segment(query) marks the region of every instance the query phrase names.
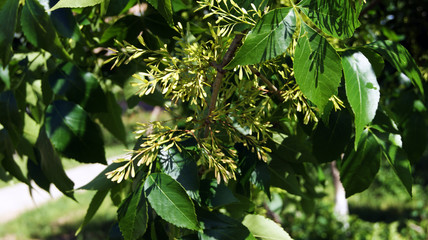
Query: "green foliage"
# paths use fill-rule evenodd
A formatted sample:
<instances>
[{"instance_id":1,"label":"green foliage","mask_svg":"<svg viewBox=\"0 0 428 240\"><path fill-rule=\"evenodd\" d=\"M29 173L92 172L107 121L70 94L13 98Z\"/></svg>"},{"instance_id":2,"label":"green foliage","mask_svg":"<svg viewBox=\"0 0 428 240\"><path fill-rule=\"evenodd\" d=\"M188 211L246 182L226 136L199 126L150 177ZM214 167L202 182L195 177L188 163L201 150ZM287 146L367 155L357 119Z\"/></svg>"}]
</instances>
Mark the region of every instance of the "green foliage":
<instances>
[{"instance_id":1,"label":"green foliage","mask_svg":"<svg viewBox=\"0 0 428 240\"><path fill-rule=\"evenodd\" d=\"M384 158L408 193L412 194L412 169L422 157L427 145L427 114L424 91L427 86L416 63L404 46L389 40L368 41L354 32L360 25L360 13L364 7L363 1L337 1L315 0L292 1L200 0L124 1L120 0L100 1L51 1L47 7L37 0L15 1L4 0L0 5L0 18L3 22L0 35L0 177L6 180L9 174L28 184L32 180L48 192L51 183L72 199L74 183L66 175L61 162L61 156L72 158L81 163L106 163L104 139L100 127L104 128L127 147L129 138L122 120L122 112L144 104L159 106L172 117L167 121L139 119L135 131L136 143L129 155L117 160L81 189L96 191L79 231L90 221L108 194L117 208L117 234L126 239L291 239L284 227L298 238L303 236L288 223L281 226L265 217L276 220L262 194L271 200L283 192L281 204L296 200L304 213L309 215L314 210L315 203L323 194L325 163L337 161L347 197L365 191L374 181ZM28 171L23 171L15 161L16 154L26 158ZM335 231L322 223L328 233Z\"/></svg>"}]
</instances>

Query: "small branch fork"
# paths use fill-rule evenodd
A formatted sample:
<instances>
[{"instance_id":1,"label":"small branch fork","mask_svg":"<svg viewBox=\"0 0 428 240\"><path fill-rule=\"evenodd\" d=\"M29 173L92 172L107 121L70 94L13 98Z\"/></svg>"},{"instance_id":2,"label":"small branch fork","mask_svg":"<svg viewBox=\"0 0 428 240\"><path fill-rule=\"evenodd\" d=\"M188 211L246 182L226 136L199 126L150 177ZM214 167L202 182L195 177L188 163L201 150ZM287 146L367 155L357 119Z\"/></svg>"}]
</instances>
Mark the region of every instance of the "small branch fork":
<instances>
[{"instance_id":1,"label":"small branch fork","mask_svg":"<svg viewBox=\"0 0 428 240\"><path fill-rule=\"evenodd\" d=\"M222 60L221 64L211 63L211 65L217 69L217 74L214 82L212 87L213 89L209 107L208 115L205 130L204 136L208 138L209 132L209 127L210 119L211 115L215 108L219 91L220 90L222 81L227 71L223 69L232 59L244 36L244 34L237 34L229 47Z\"/></svg>"}]
</instances>

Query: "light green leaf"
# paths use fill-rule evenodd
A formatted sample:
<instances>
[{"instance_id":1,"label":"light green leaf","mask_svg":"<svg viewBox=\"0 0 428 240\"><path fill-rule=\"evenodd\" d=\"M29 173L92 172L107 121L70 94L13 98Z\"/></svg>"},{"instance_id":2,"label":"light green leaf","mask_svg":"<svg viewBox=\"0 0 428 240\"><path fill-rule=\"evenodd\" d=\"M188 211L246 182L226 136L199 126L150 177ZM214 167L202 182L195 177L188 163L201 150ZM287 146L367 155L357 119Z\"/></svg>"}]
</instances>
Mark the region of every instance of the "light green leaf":
<instances>
[{"instance_id":1,"label":"light green leaf","mask_svg":"<svg viewBox=\"0 0 428 240\"><path fill-rule=\"evenodd\" d=\"M148 176L144 184L144 188L148 201L157 214L165 220L179 227L187 228L193 230L200 230L193 203L181 185L168 175L161 173L153 173Z\"/></svg>"},{"instance_id":2,"label":"light green leaf","mask_svg":"<svg viewBox=\"0 0 428 240\"><path fill-rule=\"evenodd\" d=\"M118 222L120 230L125 240L131 240L138 239L143 236L147 228L148 217L146 199L144 198L143 185L142 183L141 186L127 198L123 201L118 210Z\"/></svg>"},{"instance_id":3,"label":"light green leaf","mask_svg":"<svg viewBox=\"0 0 428 240\"><path fill-rule=\"evenodd\" d=\"M263 16L257 23L255 27L248 33L242 46L238 51L233 59L225 68L228 69L232 69L238 65L249 65L263 62L274 58L285 53L292 40L292 35L294 34L296 26L296 19L294 11L290 8L280 8L272 11Z\"/></svg>"},{"instance_id":4,"label":"light green leaf","mask_svg":"<svg viewBox=\"0 0 428 240\"><path fill-rule=\"evenodd\" d=\"M250 231L256 238L264 240L292 240L288 233L284 231L284 229L279 225L271 220L264 217L260 215L247 215L242 222Z\"/></svg>"},{"instance_id":5,"label":"light green leaf","mask_svg":"<svg viewBox=\"0 0 428 240\"><path fill-rule=\"evenodd\" d=\"M376 79L376 75L368 59L360 52L345 52L344 56L342 56L342 63L344 72L346 93L348 100L354 113L355 121L355 147L356 149L364 127L374 119L380 97L380 88Z\"/></svg>"},{"instance_id":6,"label":"light green leaf","mask_svg":"<svg viewBox=\"0 0 428 240\"><path fill-rule=\"evenodd\" d=\"M329 0L303 0L298 6L306 16L308 16L310 20L314 22L316 26L320 28L323 32L335 37L342 39L351 38L356 28L360 27L360 23L358 19L362 6L361 1L357 0L352 1L350 0L337 0L333 1Z\"/></svg>"},{"instance_id":7,"label":"light green leaf","mask_svg":"<svg viewBox=\"0 0 428 240\"><path fill-rule=\"evenodd\" d=\"M61 160L58 155L55 151L47 135L44 127L42 127L40 131L38 139L36 143L36 147L40 150L41 163L41 167L48 180L53 183L59 190L70 198L74 199L73 192L74 183L69 179L64 170Z\"/></svg>"},{"instance_id":8,"label":"light green leaf","mask_svg":"<svg viewBox=\"0 0 428 240\"><path fill-rule=\"evenodd\" d=\"M53 11L60 8L82 8L96 5L101 3L105 1L106 0L61 0L50 9L47 11Z\"/></svg>"},{"instance_id":9,"label":"light green leaf","mask_svg":"<svg viewBox=\"0 0 428 240\"><path fill-rule=\"evenodd\" d=\"M26 0L22 11L21 18L21 22L22 30L24 34L30 43L36 46L46 50L58 58L61 58L65 60L72 61L71 57L68 54L65 50L61 42L49 17L42 6L35 0Z\"/></svg>"},{"instance_id":10,"label":"light green leaf","mask_svg":"<svg viewBox=\"0 0 428 240\"><path fill-rule=\"evenodd\" d=\"M90 203L87 211L82 223L81 224L77 231L75 235L78 235L83 228L85 226L86 226L93 217L101 205L109 191L101 190L102 191L97 191L96 193L93 197Z\"/></svg>"},{"instance_id":11,"label":"light green leaf","mask_svg":"<svg viewBox=\"0 0 428 240\"><path fill-rule=\"evenodd\" d=\"M377 41L366 45L380 54L398 70L402 72L410 78L415 87L417 87L424 96L423 79L420 71L417 66L415 61L407 50L407 49L398 43L387 40L383 41Z\"/></svg>"},{"instance_id":12,"label":"light green leaf","mask_svg":"<svg viewBox=\"0 0 428 240\"><path fill-rule=\"evenodd\" d=\"M295 51L294 68L296 81L304 95L311 101L318 106L320 112L324 112L324 109L332 95L336 94L341 80L342 73L342 69L339 56L332 46L328 43L326 39L321 36L308 26L303 24L298 42Z\"/></svg>"},{"instance_id":13,"label":"light green leaf","mask_svg":"<svg viewBox=\"0 0 428 240\"><path fill-rule=\"evenodd\" d=\"M99 127L90 119L88 115L80 106L73 103L61 100L58 100L49 105L46 111L46 132L53 145L63 154L69 158L73 158L80 162L89 163L99 163L106 164L103 139Z\"/></svg>"},{"instance_id":14,"label":"light green leaf","mask_svg":"<svg viewBox=\"0 0 428 240\"><path fill-rule=\"evenodd\" d=\"M158 11L164 18L170 26L173 26L174 24L173 17L173 13L171 0L147 0L154 8L158 10Z\"/></svg>"},{"instance_id":15,"label":"light green leaf","mask_svg":"<svg viewBox=\"0 0 428 240\"><path fill-rule=\"evenodd\" d=\"M381 146L377 143L375 138L371 135L370 136L367 129L363 131L358 147L358 152L354 149L347 153L340 165L340 177L346 192L346 198L356 193L362 192L370 186L379 169L382 152Z\"/></svg>"},{"instance_id":16,"label":"light green leaf","mask_svg":"<svg viewBox=\"0 0 428 240\"><path fill-rule=\"evenodd\" d=\"M12 49L11 45L14 35L17 18L18 9L19 1L15 0L4 0L0 2L0 23L1 21L0 28L0 61L1 65L6 66L9 62L9 61L12 56Z\"/></svg>"}]
</instances>

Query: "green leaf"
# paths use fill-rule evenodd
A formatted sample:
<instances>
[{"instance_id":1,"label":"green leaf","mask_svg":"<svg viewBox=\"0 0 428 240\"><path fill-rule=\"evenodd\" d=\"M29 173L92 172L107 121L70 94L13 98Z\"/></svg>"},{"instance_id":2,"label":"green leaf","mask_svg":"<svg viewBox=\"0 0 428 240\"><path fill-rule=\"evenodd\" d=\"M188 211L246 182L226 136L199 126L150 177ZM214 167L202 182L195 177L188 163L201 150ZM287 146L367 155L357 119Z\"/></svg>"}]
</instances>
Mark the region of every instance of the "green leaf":
<instances>
[{"instance_id":1,"label":"green leaf","mask_svg":"<svg viewBox=\"0 0 428 240\"><path fill-rule=\"evenodd\" d=\"M148 217L146 201L143 191L144 187L142 183L141 186L126 199L124 201L120 206L118 210L118 217L119 227L125 240L131 239L129 240L137 239L144 235L146 231L147 227Z\"/></svg>"},{"instance_id":2,"label":"green leaf","mask_svg":"<svg viewBox=\"0 0 428 240\"><path fill-rule=\"evenodd\" d=\"M367 47L371 48L380 54L398 70L402 72L410 78L415 87L417 87L424 96L424 90L423 85L424 81L421 74L420 70L417 66L415 61L407 50L407 49L398 43L387 40L384 41L378 41L368 44Z\"/></svg>"},{"instance_id":3,"label":"green leaf","mask_svg":"<svg viewBox=\"0 0 428 240\"><path fill-rule=\"evenodd\" d=\"M12 139L14 143L17 143L22 133L23 124L23 120L19 111L17 103L15 96L12 91L6 91L0 93L0 122L8 131L9 135Z\"/></svg>"},{"instance_id":4,"label":"green leaf","mask_svg":"<svg viewBox=\"0 0 428 240\"><path fill-rule=\"evenodd\" d=\"M106 11L106 16L118 16L124 13L125 13L139 1L137 0L110 0L108 6L107 13Z\"/></svg>"},{"instance_id":5,"label":"green leaf","mask_svg":"<svg viewBox=\"0 0 428 240\"><path fill-rule=\"evenodd\" d=\"M124 40L131 42L137 40L138 35L141 33L141 26L143 23L141 18L133 15L128 15L117 20L115 23L105 30L100 40L100 43L104 43L110 40L110 39L114 39L121 42Z\"/></svg>"},{"instance_id":6,"label":"green leaf","mask_svg":"<svg viewBox=\"0 0 428 240\"><path fill-rule=\"evenodd\" d=\"M364 54L364 55L369 61L377 77L379 77L384 68L385 65L384 60L379 54L369 48L365 47L357 47L356 50Z\"/></svg>"},{"instance_id":7,"label":"green leaf","mask_svg":"<svg viewBox=\"0 0 428 240\"><path fill-rule=\"evenodd\" d=\"M92 121L84 110L80 106L73 103L61 100L58 100L49 105L46 111L46 123L45 121L47 135L56 149L69 158L73 158L80 162L89 163L99 163L106 164L103 139L102 138L100 128Z\"/></svg>"},{"instance_id":8,"label":"green leaf","mask_svg":"<svg viewBox=\"0 0 428 240\"><path fill-rule=\"evenodd\" d=\"M50 18L55 28L58 33L59 34L64 37L74 39L72 40L79 41L81 37L82 39L82 34L78 25L75 18L74 17L72 12L71 9L58 9L58 10L50 13ZM51 7L56 4L59 0L53 0L49 1L49 6Z\"/></svg>"},{"instance_id":9,"label":"green leaf","mask_svg":"<svg viewBox=\"0 0 428 240\"><path fill-rule=\"evenodd\" d=\"M95 114L105 128L111 133L112 133L114 137L120 141L126 146L127 144L127 134L122 119L122 109L119 104L118 104L114 95L112 92L107 92L106 97L107 113L101 113Z\"/></svg>"},{"instance_id":10,"label":"green leaf","mask_svg":"<svg viewBox=\"0 0 428 240\"><path fill-rule=\"evenodd\" d=\"M273 240L271 239L280 240L292 240L288 233L284 231L284 229L279 225L271 220L264 217L260 215L246 215L242 223L248 228L253 235L255 237L262 240Z\"/></svg>"},{"instance_id":11,"label":"green leaf","mask_svg":"<svg viewBox=\"0 0 428 240\"><path fill-rule=\"evenodd\" d=\"M399 147L394 145L390 145L387 153L385 153L387 159L390 164L393 168L395 173L400 180L403 185L406 189L410 196L412 196L412 186L413 182L412 173L412 169L410 163L410 162L407 157L405 152Z\"/></svg>"},{"instance_id":12,"label":"green leaf","mask_svg":"<svg viewBox=\"0 0 428 240\"><path fill-rule=\"evenodd\" d=\"M97 191L95 195L93 197L90 203L85 216L75 235L77 235L80 233L84 226L86 226L93 217L101 205L107 195L109 191L101 190L103 191Z\"/></svg>"},{"instance_id":13,"label":"green leaf","mask_svg":"<svg viewBox=\"0 0 428 240\"><path fill-rule=\"evenodd\" d=\"M198 170L196 162L190 153L184 149L181 149L181 152L174 146L165 151L162 149L158 155L160 164L163 172L167 174L182 185L185 189L187 193L192 199L199 200L199 185Z\"/></svg>"},{"instance_id":14,"label":"green leaf","mask_svg":"<svg viewBox=\"0 0 428 240\"><path fill-rule=\"evenodd\" d=\"M55 94L65 96L68 100L78 104L85 108L89 112L106 112L107 110L106 97L103 91L94 75L90 73L85 73L79 70L76 66L71 63L67 63L62 66L57 68L48 78L50 86Z\"/></svg>"},{"instance_id":15,"label":"green leaf","mask_svg":"<svg viewBox=\"0 0 428 240\"><path fill-rule=\"evenodd\" d=\"M49 11L53 11L60 8L82 8L96 5L101 3L105 1L106 0L59 0L57 4L50 9L49 10Z\"/></svg>"},{"instance_id":16,"label":"green leaf","mask_svg":"<svg viewBox=\"0 0 428 240\"><path fill-rule=\"evenodd\" d=\"M154 8L158 10L158 11L164 18L170 26L173 26L174 25L173 16L172 5L171 0L147 0Z\"/></svg>"},{"instance_id":17,"label":"green leaf","mask_svg":"<svg viewBox=\"0 0 428 240\"><path fill-rule=\"evenodd\" d=\"M34 181L39 187L43 189L47 192L49 192L51 183L48 178L47 178L43 172L41 165L41 157L40 153L38 149L35 149L36 154L35 155L35 159L28 159L27 163L27 167L28 173L27 171L27 176L30 181Z\"/></svg>"},{"instance_id":18,"label":"green leaf","mask_svg":"<svg viewBox=\"0 0 428 240\"><path fill-rule=\"evenodd\" d=\"M26 0L22 11L21 18L21 22L22 30L29 42L35 46L39 47L46 50L58 58L61 58L65 60L72 61L71 58L65 50L57 34L53 25L43 7L35 0Z\"/></svg>"},{"instance_id":19,"label":"green leaf","mask_svg":"<svg viewBox=\"0 0 428 240\"><path fill-rule=\"evenodd\" d=\"M340 166L340 177L346 192L346 198L356 193L362 192L370 186L379 169L382 152L381 147L373 136L368 134L368 130L364 130L361 137L358 147L358 152L353 148L346 155Z\"/></svg>"},{"instance_id":20,"label":"green leaf","mask_svg":"<svg viewBox=\"0 0 428 240\"><path fill-rule=\"evenodd\" d=\"M426 118L421 114L417 112L413 112L409 117L400 127L402 128L402 142L403 142L402 146L412 164L417 163L422 157L428 144Z\"/></svg>"},{"instance_id":21,"label":"green leaf","mask_svg":"<svg viewBox=\"0 0 428 240\"><path fill-rule=\"evenodd\" d=\"M256 25L247 35L243 44L236 54L232 61L224 68L228 69L232 69L238 65L247 65L259 63L269 60L285 53L292 40L292 35L294 34L296 26L296 19L294 11L290 8L280 8L269 12L258 21Z\"/></svg>"},{"instance_id":22,"label":"green leaf","mask_svg":"<svg viewBox=\"0 0 428 240\"><path fill-rule=\"evenodd\" d=\"M22 172L21 168L19 166L14 159L13 154L15 150L11 139L6 129L1 129L0 132L0 153L3 157L3 158L0 162L5 170L11 174L13 176L20 181L24 183L29 184L28 180L27 179Z\"/></svg>"},{"instance_id":23,"label":"green leaf","mask_svg":"<svg viewBox=\"0 0 428 240\"><path fill-rule=\"evenodd\" d=\"M261 161L257 161L255 167L254 171L251 174L250 181L256 186L260 189L264 191L270 199L270 174L268 166L265 162Z\"/></svg>"},{"instance_id":24,"label":"green leaf","mask_svg":"<svg viewBox=\"0 0 428 240\"><path fill-rule=\"evenodd\" d=\"M0 22L2 23L0 26L0 62L2 66L6 66L9 62L13 54L12 46L11 46L15 31L15 26L16 26L19 1L13 0L4 0L0 2Z\"/></svg>"},{"instance_id":25,"label":"green leaf","mask_svg":"<svg viewBox=\"0 0 428 240\"><path fill-rule=\"evenodd\" d=\"M107 179L106 174L107 173L116 169L127 163L125 162L122 162L118 163L113 163L109 165L91 181L85 185L79 188L79 189L90 190L98 190L102 191L103 190L107 190L113 187L113 186L117 184L109 179Z\"/></svg>"},{"instance_id":26,"label":"green leaf","mask_svg":"<svg viewBox=\"0 0 428 240\"><path fill-rule=\"evenodd\" d=\"M338 112L332 112L327 126L323 122L319 122L313 136L313 154L317 159L319 163L324 163L333 161L339 158L340 154L344 152L347 145L351 138L352 130L352 120L350 115L346 111L342 111Z\"/></svg>"},{"instance_id":27,"label":"green leaf","mask_svg":"<svg viewBox=\"0 0 428 240\"><path fill-rule=\"evenodd\" d=\"M374 119L380 97L380 88L376 78L376 75L368 59L360 52L346 52L342 58L342 62L345 79L345 85L347 98L354 113L355 121L355 148L357 148L361 134L366 125Z\"/></svg>"},{"instance_id":28,"label":"green leaf","mask_svg":"<svg viewBox=\"0 0 428 240\"><path fill-rule=\"evenodd\" d=\"M339 0L334 1L326 0L303 0L298 5L302 12L318 27L325 33L338 38L342 39L351 38L354 32L360 25L358 18L362 8L361 1Z\"/></svg>"},{"instance_id":29,"label":"green leaf","mask_svg":"<svg viewBox=\"0 0 428 240\"><path fill-rule=\"evenodd\" d=\"M208 207L216 208L235 203L239 201L233 194L231 190L223 183L218 184L216 180L214 179L205 179L201 181L200 193L201 197L201 198L205 205L210 206Z\"/></svg>"},{"instance_id":30,"label":"green leaf","mask_svg":"<svg viewBox=\"0 0 428 240\"><path fill-rule=\"evenodd\" d=\"M144 184L144 188L148 201L157 214L165 220L177 226L193 230L198 230L200 229L196 215L194 206L188 195L186 194L185 190L181 185L168 175L161 173L153 173L148 176Z\"/></svg>"},{"instance_id":31,"label":"green leaf","mask_svg":"<svg viewBox=\"0 0 428 240\"><path fill-rule=\"evenodd\" d=\"M38 139L35 146L40 150L41 163L41 167L44 173L48 180L54 184L63 194L73 199L74 199L73 192L74 183L69 179L64 170L61 160L55 151L52 145L50 140L47 135L44 127L42 127L40 131Z\"/></svg>"},{"instance_id":32,"label":"green leaf","mask_svg":"<svg viewBox=\"0 0 428 240\"><path fill-rule=\"evenodd\" d=\"M219 239L224 240L255 240L255 238L245 226L240 222L223 214L216 212L198 212L198 216L204 227L203 233L199 232L199 239L206 240L215 240Z\"/></svg>"},{"instance_id":33,"label":"green leaf","mask_svg":"<svg viewBox=\"0 0 428 240\"><path fill-rule=\"evenodd\" d=\"M324 109L332 95L336 94L341 80L342 72L342 68L340 62L340 58L332 46L328 43L326 39L321 36L308 26L303 24L298 42L295 51L294 68L296 81L304 95L311 101L319 107L320 112L324 112Z\"/></svg>"}]
</instances>

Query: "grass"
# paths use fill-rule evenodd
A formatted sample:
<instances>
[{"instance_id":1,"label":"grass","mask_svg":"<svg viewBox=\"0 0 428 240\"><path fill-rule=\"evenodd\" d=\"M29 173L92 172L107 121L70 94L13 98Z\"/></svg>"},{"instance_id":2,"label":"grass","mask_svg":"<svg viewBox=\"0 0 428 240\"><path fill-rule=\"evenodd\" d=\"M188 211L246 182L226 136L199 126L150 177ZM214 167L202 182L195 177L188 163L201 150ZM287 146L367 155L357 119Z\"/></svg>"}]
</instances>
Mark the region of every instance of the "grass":
<instances>
[{"instance_id":1,"label":"grass","mask_svg":"<svg viewBox=\"0 0 428 240\"><path fill-rule=\"evenodd\" d=\"M116 211L111 202L109 197L106 198L97 213L92 220L76 238L74 235L82 222L94 192L85 192L76 194L76 198L78 202L72 200L64 197L44 205L36 209L26 212L15 219L0 226L0 239L22 240L33 239L87 239L107 239L109 230L116 216Z\"/></svg>"}]
</instances>

